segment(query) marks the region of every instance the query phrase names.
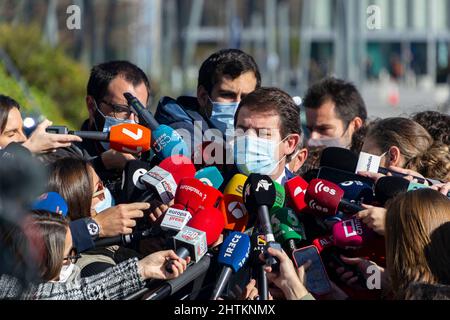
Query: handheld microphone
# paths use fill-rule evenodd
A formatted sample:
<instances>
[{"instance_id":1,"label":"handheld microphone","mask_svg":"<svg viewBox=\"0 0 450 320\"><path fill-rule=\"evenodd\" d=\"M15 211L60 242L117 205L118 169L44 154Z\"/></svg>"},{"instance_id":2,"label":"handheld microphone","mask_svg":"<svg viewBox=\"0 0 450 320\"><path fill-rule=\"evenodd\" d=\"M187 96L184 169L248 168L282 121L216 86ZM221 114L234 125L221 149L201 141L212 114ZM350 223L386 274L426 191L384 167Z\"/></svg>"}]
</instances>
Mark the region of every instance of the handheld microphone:
<instances>
[{"instance_id":1,"label":"handheld microphone","mask_svg":"<svg viewBox=\"0 0 450 320\"><path fill-rule=\"evenodd\" d=\"M94 242L95 247L104 247L116 245L121 245L126 246L131 244L136 243L141 240L159 235L159 230L156 228L145 229L147 230L137 231L130 234L104 238L99 239Z\"/></svg>"},{"instance_id":2,"label":"handheld microphone","mask_svg":"<svg viewBox=\"0 0 450 320\"><path fill-rule=\"evenodd\" d=\"M132 110L138 115L140 122L152 130L156 130L159 126L159 124L154 117L150 111L142 105L142 103L134 96L130 93L124 93L124 96Z\"/></svg>"},{"instance_id":3,"label":"handheld microphone","mask_svg":"<svg viewBox=\"0 0 450 320\"><path fill-rule=\"evenodd\" d=\"M185 206L185 208L193 213L204 208L209 207L218 207L223 197L222 193L218 190L204 184L200 180L193 178L183 178L180 182L175 195L175 202Z\"/></svg>"},{"instance_id":4,"label":"handheld microphone","mask_svg":"<svg viewBox=\"0 0 450 320\"><path fill-rule=\"evenodd\" d=\"M157 166L153 167L150 171L140 177L139 181L155 192L164 204L168 203L174 198L179 183L182 178L194 177L195 172L195 168L190 159L183 156L176 155L165 159Z\"/></svg>"},{"instance_id":5,"label":"handheld microphone","mask_svg":"<svg viewBox=\"0 0 450 320\"><path fill-rule=\"evenodd\" d=\"M148 172L152 168L151 164L145 161L137 160L127 161L127 162L123 171L122 176L122 181L120 197L120 203L125 203L140 202L142 194L146 189L146 185L141 182L140 178Z\"/></svg>"},{"instance_id":6,"label":"handheld microphone","mask_svg":"<svg viewBox=\"0 0 450 320\"><path fill-rule=\"evenodd\" d=\"M287 200L288 206L294 209L298 213L302 212L307 206L305 199L306 190L308 187L308 183L303 179L299 175L285 182L285 188L287 196Z\"/></svg>"},{"instance_id":7,"label":"handheld microphone","mask_svg":"<svg viewBox=\"0 0 450 320\"><path fill-rule=\"evenodd\" d=\"M88 139L100 141L106 141L110 143L110 148L119 152L135 154L148 151L150 149L151 131L147 128L137 124L123 123L111 127L110 132L84 131L70 131L69 134L75 135L84 139Z\"/></svg>"},{"instance_id":8,"label":"handheld microphone","mask_svg":"<svg viewBox=\"0 0 450 320\"><path fill-rule=\"evenodd\" d=\"M274 242L275 240L270 222L269 213L269 208L272 208L276 200L276 190L273 181L269 176L252 173L247 179L244 186L244 192L243 197L245 206L249 212L254 214L257 213L260 229L265 235L268 242Z\"/></svg>"},{"instance_id":9,"label":"handheld microphone","mask_svg":"<svg viewBox=\"0 0 450 320\"><path fill-rule=\"evenodd\" d=\"M243 200L243 190L246 179L247 181L247 176L240 174L235 174L232 178L227 185L224 190L223 196L223 200L220 205L220 208L224 216L225 222L225 229L243 232L246 228L248 221L248 213Z\"/></svg>"},{"instance_id":10,"label":"handheld microphone","mask_svg":"<svg viewBox=\"0 0 450 320\"><path fill-rule=\"evenodd\" d=\"M364 246L375 237L374 231L367 227L361 220L354 216L353 218L336 223L333 227L333 232L334 244L335 246L347 249L356 249Z\"/></svg>"},{"instance_id":11,"label":"handheld microphone","mask_svg":"<svg viewBox=\"0 0 450 320\"><path fill-rule=\"evenodd\" d=\"M291 252L297 249L297 245L302 241L306 240L305 230L303 224L299 220L293 210L289 208L282 208L277 210L271 214L271 221L273 228L276 241L287 246Z\"/></svg>"},{"instance_id":12,"label":"handheld microphone","mask_svg":"<svg viewBox=\"0 0 450 320\"><path fill-rule=\"evenodd\" d=\"M191 257L192 261L197 262L206 254L208 246L216 242L219 238L224 226L223 215L218 209L212 208L207 208L196 213L193 218L190 219L186 227L177 234L174 238L174 244L176 249L176 253L180 258L185 259L189 256ZM172 266L173 262L170 260L166 267L166 272L172 272Z\"/></svg>"},{"instance_id":13,"label":"handheld microphone","mask_svg":"<svg viewBox=\"0 0 450 320\"><path fill-rule=\"evenodd\" d=\"M270 209L275 211L276 210L283 208L284 206L286 196L284 187L280 184L275 181L273 181L273 182L275 189L276 194L275 201L273 205Z\"/></svg>"},{"instance_id":14,"label":"handheld microphone","mask_svg":"<svg viewBox=\"0 0 450 320\"><path fill-rule=\"evenodd\" d=\"M394 176L386 176L378 179L375 185L375 196L377 200L383 207L388 200L394 197L401 192L405 192L421 188L430 188L427 186L422 184L411 182L403 178ZM448 198L450 198L450 191L447 195Z\"/></svg>"},{"instance_id":15,"label":"handheld microphone","mask_svg":"<svg viewBox=\"0 0 450 320\"><path fill-rule=\"evenodd\" d=\"M211 300L216 300L222 293L232 274L238 272L244 265L249 257L250 249L250 239L248 235L238 232L231 232L221 246L218 258L218 263L223 266L222 270L212 295Z\"/></svg>"},{"instance_id":16,"label":"handheld microphone","mask_svg":"<svg viewBox=\"0 0 450 320\"><path fill-rule=\"evenodd\" d=\"M168 281L146 298L146 300L161 300L169 296L174 294L187 285L199 277L203 274L208 270L210 265L211 259L209 255L205 255L202 259L185 270L183 274L176 278Z\"/></svg>"},{"instance_id":17,"label":"handheld microphone","mask_svg":"<svg viewBox=\"0 0 450 320\"><path fill-rule=\"evenodd\" d=\"M353 214L365 209L360 206L349 201L343 198L345 192L335 184L325 180L319 179L313 179L307 188L305 199L310 208L325 215L335 215L339 210L345 213Z\"/></svg>"},{"instance_id":18,"label":"handheld microphone","mask_svg":"<svg viewBox=\"0 0 450 320\"><path fill-rule=\"evenodd\" d=\"M183 206L179 205L180 204L176 204L169 208L164 215L164 217L160 225L161 229L175 234L181 231L185 227L192 217L192 215L188 210L184 210Z\"/></svg>"},{"instance_id":19,"label":"handheld microphone","mask_svg":"<svg viewBox=\"0 0 450 320\"><path fill-rule=\"evenodd\" d=\"M334 246L334 238L332 234L330 235L324 236L317 238L312 241L312 244L317 248L319 253L321 253L323 250L331 247Z\"/></svg>"},{"instance_id":20,"label":"handheld microphone","mask_svg":"<svg viewBox=\"0 0 450 320\"><path fill-rule=\"evenodd\" d=\"M217 168L217 167L213 166L211 167L207 167L200 170L195 174L195 178L199 180L205 184L212 187L216 189L219 189L222 184L224 180L223 176Z\"/></svg>"},{"instance_id":21,"label":"handheld microphone","mask_svg":"<svg viewBox=\"0 0 450 320\"><path fill-rule=\"evenodd\" d=\"M374 199L374 193L372 187L369 185L360 181L354 180L352 181L347 181L339 183L339 187L344 191L344 198L356 203L362 203L369 204L373 203Z\"/></svg>"},{"instance_id":22,"label":"handheld microphone","mask_svg":"<svg viewBox=\"0 0 450 320\"><path fill-rule=\"evenodd\" d=\"M152 132L152 143L151 145L154 152L158 159L162 160L168 157L175 155L182 155L186 157L190 157L189 149L186 143L178 132L172 128L166 125L161 125Z\"/></svg>"},{"instance_id":23,"label":"handheld microphone","mask_svg":"<svg viewBox=\"0 0 450 320\"><path fill-rule=\"evenodd\" d=\"M350 172L355 172L356 167L358 162L358 155L350 150L344 148L336 147L327 147L322 152L319 168L324 166Z\"/></svg>"}]
</instances>

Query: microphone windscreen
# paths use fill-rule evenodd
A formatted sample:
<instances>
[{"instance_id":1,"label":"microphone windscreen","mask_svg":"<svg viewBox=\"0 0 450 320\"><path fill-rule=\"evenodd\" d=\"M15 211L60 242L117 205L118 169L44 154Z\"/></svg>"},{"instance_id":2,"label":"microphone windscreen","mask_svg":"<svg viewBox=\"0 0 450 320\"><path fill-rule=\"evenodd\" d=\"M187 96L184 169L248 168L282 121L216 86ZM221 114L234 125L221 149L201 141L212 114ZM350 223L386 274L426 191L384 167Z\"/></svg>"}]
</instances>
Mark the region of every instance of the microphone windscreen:
<instances>
[{"instance_id":1,"label":"microphone windscreen","mask_svg":"<svg viewBox=\"0 0 450 320\"><path fill-rule=\"evenodd\" d=\"M271 214L271 223L273 227L273 231L276 238L277 242L283 243L291 239L301 241L306 239L305 231L303 226L293 210L289 208L281 208Z\"/></svg>"},{"instance_id":2,"label":"microphone windscreen","mask_svg":"<svg viewBox=\"0 0 450 320\"><path fill-rule=\"evenodd\" d=\"M47 211L51 213L62 215L64 217L66 217L68 213L68 206L66 202L59 193L55 192L47 192L38 197L32 204L31 210L40 210Z\"/></svg>"},{"instance_id":3,"label":"microphone windscreen","mask_svg":"<svg viewBox=\"0 0 450 320\"><path fill-rule=\"evenodd\" d=\"M217 168L217 167L213 166L211 167L207 167L200 170L195 174L195 178L196 178L203 182L203 183L216 189L219 189L222 184L224 180L223 176Z\"/></svg>"},{"instance_id":4,"label":"microphone windscreen","mask_svg":"<svg viewBox=\"0 0 450 320\"><path fill-rule=\"evenodd\" d=\"M111 127L110 134L110 148L120 152L129 153L135 154L148 151L150 148L151 135L151 131L147 128L137 124L123 123Z\"/></svg>"},{"instance_id":5,"label":"microphone windscreen","mask_svg":"<svg viewBox=\"0 0 450 320\"><path fill-rule=\"evenodd\" d=\"M193 178L196 172L195 167L190 159L182 155L174 155L164 159L158 166L163 169L171 173L176 183L179 184L182 179L187 178Z\"/></svg>"},{"instance_id":6,"label":"microphone windscreen","mask_svg":"<svg viewBox=\"0 0 450 320\"><path fill-rule=\"evenodd\" d=\"M224 216L225 222L225 229L229 230L240 231L240 232L244 231L248 221L248 213L246 208L243 202L243 190L246 179L247 181L247 176L240 174L235 174L224 189L223 200L220 205L221 210Z\"/></svg>"},{"instance_id":7,"label":"microphone windscreen","mask_svg":"<svg viewBox=\"0 0 450 320\"><path fill-rule=\"evenodd\" d=\"M303 179L299 175L285 182L285 188L287 195L287 200L289 207L293 208L298 214L308 206L305 201L305 197L306 191L308 187L308 183Z\"/></svg>"},{"instance_id":8,"label":"microphone windscreen","mask_svg":"<svg viewBox=\"0 0 450 320\"><path fill-rule=\"evenodd\" d=\"M177 131L170 127L166 125L161 125L152 132L152 147L157 157L162 160L169 157L176 155L183 155L187 157L191 156L189 152L188 147L186 143Z\"/></svg>"},{"instance_id":9,"label":"microphone windscreen","mask_svg":"<svg viewBox=\"0 0 450 320\"><path fill-rule=\"evenodd\" d=\"M193 214L203 205L204 200L207 196L204 191L204 184L200 180L193 178L183 178L180 182L176 191L174 200L175 204L179 204L189 211Z\"/></svg>"},{"instance_id":10,"label":"microphone windscreen","mask_svg":"<svg viewBox=\"0 0 450 320\"><path fill-rule=\"evenodd\" d=\"M358 160L358 155L351 151L347 149L338 147L328 147L323 150L320 161L320 167L325 166L345 171L351 172L355 172L356 167Z\"/></svg>"},{"instance_id":11,"label":"microphone windscreen","mask_svg":"<svg viewBox=\"0 0 450 320\"><path fill-rule=\"evenodd\" d=\"M243 196L244 200L244 204L249 212L257 212L259 207L263 206L267 206L268 208L272 208L275 202L276 198L276 191L273 180L269 176L252 173L247 179L244 186L244 192Z\"/></svg>"},{"instance_id":12,"label":"microphone windscreen","mask_svg":"<svg viewBox=\"0 0 450 320\"><path fill-rule=\"evenodd\" d=\"M271 209L273 210L277 210L284 207L285 199L286 198L285 191L284 187L280 184L275 181L273 181L274 187L275 187L276 195L274 204Z\"/></svg>"},{"instance_id":13,"label":"microphone windscreen","mask_svg":"<svg viewBox=\"0 0 450 320\"><path fill-rule=\"evenodd\" d=\"M305 197L307 203L310 208L322 214L327 215L335 215L338 209L339 204L344 195L344 191L335 184L326 180L318 179L313 179L310 183L307 189Z\"/></svg>"},{"instance_id":14,"label":"microphone windscreen","mask_svg":"<svg viewBox=\"0 0 450 320\"><path fill-rule=\"evenodd\" d=\"M188 223L187 226L206 232L207 244L209 246L217 241L224 228L225 222L222 214L218 209L209 207L202 210L199 210L194 216Z\"/></svg>"},{"instance_id":15,"label":"microphone windscreen","mask_svg":"<svg viewBox=\"0 0 450 320\"><path fill-rule=\"evenodd\" d=\"M375 196L377 200L383 205L387 202L386 201L394 197L399 193L407 191L409 186L409 181L403 178L394 176L385 176L378 179L375 185Z\"/></svg>"},{"instance_id":16,"label":"microphone windscreen","mask_svg":"<svg viewBox=\"0 0 450 320\"><path fill-rule=\"evenodd\" d=\"M251 245L249 236L243 233L239 232L231 232L227 237L222 244L219 252L218 261L219 264L232 268L233 272L237 272L239 269L243 267L249 256Z\"/></svg>"},{"instance_id":17,"label":"microphone windscreen","mask_svg":"<svg viewBox=\"0 0 450 320\"><path fill-rule=\"evenodd\" d=\"M352 180L354 181L348 181L339 183L339 187L344 191L344 197L345 199L359 203L371 204L374 200L374 193L372 187L369 185L360 181Z\"/></svg>"},{"instance_id":18,"label":"microphone windscreen","mask_svg":"<svg viewBox=\"0 0 450 320\"><path fill-rule=\"evenodd\" d=\"M223 199L223 194L218 190L212 187L207 185L203 185L202 189L201 189L204 195L203 201L201 207L199 208L210 207L218 208Z\"/></svg>"},{"instance_id":19,"label":"microphone windscreen","mask_svg":"<svg viewBox=\"0 0 450 320\"><path fill-rule=\"evenodd\" d=\"M333 237L335 246L343 248L347 248L354 249L362 247L368 243L374 236L374 231L367 227L361 220L354 216L353 218L336 223L333 227Z\"/></svg>"}]
</instances>

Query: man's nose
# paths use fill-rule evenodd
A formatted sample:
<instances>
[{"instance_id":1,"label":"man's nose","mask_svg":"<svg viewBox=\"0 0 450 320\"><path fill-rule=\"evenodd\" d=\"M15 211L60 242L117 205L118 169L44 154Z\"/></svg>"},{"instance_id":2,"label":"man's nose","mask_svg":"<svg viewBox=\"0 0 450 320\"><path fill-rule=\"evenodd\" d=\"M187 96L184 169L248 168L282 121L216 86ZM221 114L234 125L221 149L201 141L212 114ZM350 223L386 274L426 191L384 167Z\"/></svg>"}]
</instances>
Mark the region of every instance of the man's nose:
<instances>
[{"instance_id":1,"label":"man's nose","mask_svg":"<svg viewBox=\"0 0 450 320\"><path fill-rule=\"evenodd\" d=\"M316 131L312 131L311 134L311 139L320 139L322 137L321 134L320 134Z\"/></svg>"}]
</instances>

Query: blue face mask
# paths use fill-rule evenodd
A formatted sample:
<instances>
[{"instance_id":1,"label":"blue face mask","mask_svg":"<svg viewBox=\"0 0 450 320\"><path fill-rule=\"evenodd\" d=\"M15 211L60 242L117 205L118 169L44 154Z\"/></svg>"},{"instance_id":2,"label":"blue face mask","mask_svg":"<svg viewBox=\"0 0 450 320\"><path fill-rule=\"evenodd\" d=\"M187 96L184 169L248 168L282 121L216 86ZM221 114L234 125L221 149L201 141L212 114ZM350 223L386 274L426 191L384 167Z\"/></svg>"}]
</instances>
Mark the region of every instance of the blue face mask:
<instances>
[{"instance_id":1,"label":"blue face mask","mask_svg":"<svg viewBox=\"0 0 450 320\"><path fill-rule=\"evenodd\" d=\"M105 121L103 129L103 132L110 132L111 128L112 127L116 125L127 123L131 124L135 124L137 123L133 120L120 120L113 117L107 116L105 116ZM109 142L101 142L102 147L106 150L110 150L110 146Z\"/></svg>"},{"instance_id":2,"label":"blue face mask","mask_svg":"<svg viewBox=\"0 0 450 320\"><path fill-rule=\"evenodd\" d=\"M282 143L287 137L277 144L276 142L271 140L247 135L237 137L234 147L234 157L236 166L241 173L248 175L251 173L256 173L266 175L271 175L275 170L279 164L286 156L279 160L277 160L276 153L278 145Z\"/></svg>"},{"instance_id":3,"label":"blue face mask","mask_svg":"<svg viewBox=\"0 0 450 320\"><path fill-rule=\"evenodd\" d=\"M212 104L212 114L210 118L211 123L224 134L228 131L231 135L231 132L234 128L234 116L240 102L214 102L208 97L209 100Z\"/></svg>"},{"instance_id":4,"label":"blue face mask","mask_svg":"<svg viewBox=\"0 0 450 320\"><path fill-rule=\"evenodd\" d=\"M96 213L101 213L101 212L114 206L115 204L114 198L113 197L108 188L104 188L104 199L95 205L94 209Z\"/></svg>"}]
</instances>

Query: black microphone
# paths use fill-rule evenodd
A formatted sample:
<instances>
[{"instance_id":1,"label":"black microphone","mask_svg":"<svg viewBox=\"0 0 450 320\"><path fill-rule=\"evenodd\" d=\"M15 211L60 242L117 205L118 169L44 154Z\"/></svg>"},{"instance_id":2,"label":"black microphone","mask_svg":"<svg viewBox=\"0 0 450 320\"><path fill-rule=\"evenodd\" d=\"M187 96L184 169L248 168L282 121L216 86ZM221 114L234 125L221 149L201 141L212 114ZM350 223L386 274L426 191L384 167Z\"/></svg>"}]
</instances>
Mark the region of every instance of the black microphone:
<instances>
[{"instance_id":1,"label":"black microphone","mask_svg":"<svg viewBox=\"0 0 450 320\"><path fill-rule=\"evenodd\" d=\"M124 97L126 98L129 105L135 112L138 116L140 122L152 130L152 131L157 129L160 125L156 120L150 111L142 105L142 104L136 97L129 93L124 93Z\"/></svg>"},{"instance_id":2,"label":"black microphone","mask_svg":"<svg viewBox=\"0 0 450 320\"><path fill-rule=\"evenodd\" d=\"M161 230L157 227L153 227L148 229L134 232L134 233L112 237L102 238L95 241L95 247L103 247L117 245L122 245L126 246L144 239L156 236L160 234Z\"/></svg>"},{"instance_id":3,"label":"black microphone","mask_svg":"<svg viewBox=\"0 0 450 320\"><path fill-rule=\"evenodd\" d=\"M209 268L211 260L210 256L207 253L201 260L188 267L183 274L176 278L168 281L151 294L146 300L161 300L177 292L188 284L193 281L206 272Z\"/></svg>"},{"instance_id":4,"label":"black microphone","mask_svg":"<svg viewBox=\"0 0 450 320\"><path fill-rule=\"evenodd\" d=\"M354 173L358 162L358 155L350 150L344 148L336 147L328 147L323 150L320 160L320 164L319 167L324 167L324 166L333 168Z\"/></svg>"},{"instance_id":5,"label":"black microphone","mask_svg":"<svg viewBox=\"0 0 450 320\"><path fill-rule=\"evenodd\" d=\"M246 208L249 213L254 215L257 213L260 228L263 234L265 234L267 242L274 242L275 240L269 216L269 208L272 208L276 199L276 191L273 180L269 176L252 173L247 179L244 185L243 199Z\"/></svg>"}]
</instances>

